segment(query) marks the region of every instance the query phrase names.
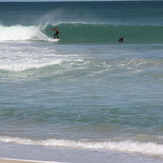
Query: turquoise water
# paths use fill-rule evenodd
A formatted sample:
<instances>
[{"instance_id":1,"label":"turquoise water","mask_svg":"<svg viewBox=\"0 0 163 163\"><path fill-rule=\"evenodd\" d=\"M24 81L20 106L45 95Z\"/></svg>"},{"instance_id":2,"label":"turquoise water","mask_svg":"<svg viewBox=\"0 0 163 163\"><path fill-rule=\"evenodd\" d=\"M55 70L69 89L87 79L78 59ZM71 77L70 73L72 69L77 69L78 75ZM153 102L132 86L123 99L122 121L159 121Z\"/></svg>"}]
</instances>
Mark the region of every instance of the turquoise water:
<instances>
[{"instance_id":1,"label":"turquoise water","mask_svg":"<svg viewBox=\"0 0 163 163\"><path fill-rule=\"evenodd\" d=\"M122 160L125 162L162 162L163 156L163 113L162 115L163 104L162 100L163 94L163 59L162 55L163 49L162 41L163 26L162 22L163 14L162 8L163 2L158 2L100 2L25 3L0 3L0 28L2 32L0 36L0 143L0 158L6 158L27 159L42 160L77 163L83 163L108 162L108 158L113 163ZM54 32L49 29L58 26L61 32L60 37L62 41L56 42L52 41ZM122 44L117 41L120 36L127 38Z\"/></svg>"}]
</instances>

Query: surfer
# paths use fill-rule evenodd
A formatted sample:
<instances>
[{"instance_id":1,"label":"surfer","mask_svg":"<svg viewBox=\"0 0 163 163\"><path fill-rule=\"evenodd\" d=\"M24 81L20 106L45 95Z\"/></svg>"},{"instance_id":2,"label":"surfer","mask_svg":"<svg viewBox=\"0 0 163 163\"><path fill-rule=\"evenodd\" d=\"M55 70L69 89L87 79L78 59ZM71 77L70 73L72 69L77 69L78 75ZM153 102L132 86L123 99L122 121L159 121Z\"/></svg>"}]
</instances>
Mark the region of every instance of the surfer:
<instances>
[{"instance_id":1,"label":"surfer","mask_svg":"<svg viewBox=\"0 0 163 163\"><path fill-rule=\"evenodd\" d=\"M54 39L57 37L58 40L59 38L58 34L59 36L60 32L60 30L59 32L58 27L56 27L53 29L50 30L55 30L56 32L54 35Z\"/></svg>"},{"instance_id":2,"label":"surfer","mask_svg":"<svg viewBox=\"0 0 163 163\"><path fill-rule=\"evenodd\" d=\"M125 38L121 37L118 39L118 42L124 42L125 40Z\"/></svg>"}]
</instances>

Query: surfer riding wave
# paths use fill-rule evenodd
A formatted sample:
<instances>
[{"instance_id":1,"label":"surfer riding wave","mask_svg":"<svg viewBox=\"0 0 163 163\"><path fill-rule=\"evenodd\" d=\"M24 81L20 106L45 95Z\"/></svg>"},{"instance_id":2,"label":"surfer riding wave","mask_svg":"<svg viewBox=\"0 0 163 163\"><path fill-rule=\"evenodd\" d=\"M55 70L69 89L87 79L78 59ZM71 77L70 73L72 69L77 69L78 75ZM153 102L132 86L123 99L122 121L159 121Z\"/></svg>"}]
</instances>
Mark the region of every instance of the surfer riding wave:
<instances>
[{"instance_id":1,"label":"surfer riding wave","mask_svg":"<svg viewBox=\"0 0 163 163\"><path fill-rule=\"evenodd\" d=\"M53 29L50 30L55 30L56 32L54 35L54 39L56 39L56 36L58 40L59 38L59 36L60 32L58 28L59 27L56 27Z\"/></svg>"}]
</instances>

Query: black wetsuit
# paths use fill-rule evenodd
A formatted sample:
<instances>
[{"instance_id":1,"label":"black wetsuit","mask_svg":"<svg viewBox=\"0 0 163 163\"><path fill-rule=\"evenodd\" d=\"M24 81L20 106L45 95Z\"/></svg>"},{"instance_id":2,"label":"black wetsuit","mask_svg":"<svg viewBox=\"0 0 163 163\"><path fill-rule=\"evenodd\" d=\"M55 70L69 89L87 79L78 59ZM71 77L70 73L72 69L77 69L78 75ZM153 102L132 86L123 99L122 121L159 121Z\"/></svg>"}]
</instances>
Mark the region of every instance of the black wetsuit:
<instances>
[{"instance_id":1,"label":"black wetsuit","mask_svg":"<svg viewBox=\"0 0 163 163\"><path fill-rule=\"evenodd\" d=\"M56 32L54 35L54 40L57 36L58 40L59 38L58 34L59 36L59 31L57 29Z\"/></svg>"},{"instance_id":2,"label":"black wetsuit","mask_svg":"<svg viewBox=\"0 0 163 163\"><path fill-rule=\"evenodd\" d=\"M117 41L122 42L125 40L122 36L120 39L119 37L119 40Z\"/></svg>"}]
</instances>

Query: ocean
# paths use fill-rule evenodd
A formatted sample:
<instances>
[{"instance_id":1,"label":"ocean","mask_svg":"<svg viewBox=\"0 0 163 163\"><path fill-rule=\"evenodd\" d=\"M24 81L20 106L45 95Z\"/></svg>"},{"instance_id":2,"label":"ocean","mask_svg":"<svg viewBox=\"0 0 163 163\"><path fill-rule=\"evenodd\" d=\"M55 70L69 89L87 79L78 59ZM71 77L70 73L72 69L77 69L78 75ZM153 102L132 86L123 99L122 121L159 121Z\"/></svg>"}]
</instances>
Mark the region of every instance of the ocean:
<instances>
[{"instance_id":1,"label":"ocean","mask_svg":"<svg viewBox=\"0 0 163 163\"><path fill-rule=\"evenodd\" d=\"M75 163L159 163L163 162L163 1L141 1L133 2L129 1L117 2L101 2L1 2L0 5L0 158L19 159L43 161ZM61 32L59 36L61 40L57 42L53 40L54 31L53 29L57 26ZM120 37L126 38L123 42L117 42Z\"/></svg>"}]
</instances>

